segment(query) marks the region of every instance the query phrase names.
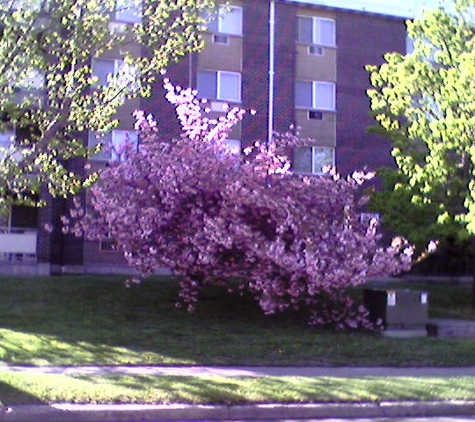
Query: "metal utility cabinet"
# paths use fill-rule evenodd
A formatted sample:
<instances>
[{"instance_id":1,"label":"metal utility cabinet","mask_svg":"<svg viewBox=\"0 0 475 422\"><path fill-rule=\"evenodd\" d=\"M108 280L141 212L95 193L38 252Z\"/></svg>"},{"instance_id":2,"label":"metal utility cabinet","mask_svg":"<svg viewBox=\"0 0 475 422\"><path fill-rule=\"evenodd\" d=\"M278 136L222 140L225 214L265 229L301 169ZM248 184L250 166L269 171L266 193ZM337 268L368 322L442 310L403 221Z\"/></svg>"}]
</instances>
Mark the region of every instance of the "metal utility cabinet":
<instances>
[{"instance_id":1,"label":"metal utility cabinet","mask_svg":"<svg viewBox=\"0 0 475 422\"><path fill-rule=\"evenodd\" d=\"M363 293L363 298L364 304L369 312L371 321L375 324L379 320L384 329L412 329L425 327L428 322L428 293L424 291L389 289L385 290L381 289L365 289Z\"/></svg>"}]
</instances>

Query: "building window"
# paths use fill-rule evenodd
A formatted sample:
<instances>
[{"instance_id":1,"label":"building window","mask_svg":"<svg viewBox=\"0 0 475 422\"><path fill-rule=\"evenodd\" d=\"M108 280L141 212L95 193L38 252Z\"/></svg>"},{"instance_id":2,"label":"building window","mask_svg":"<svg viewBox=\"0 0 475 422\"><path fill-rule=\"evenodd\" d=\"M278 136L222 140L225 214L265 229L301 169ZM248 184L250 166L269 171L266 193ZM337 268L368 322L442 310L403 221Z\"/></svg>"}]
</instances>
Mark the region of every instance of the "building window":
<instances>
[{"instance_id":1,"label":"building window","mask_svg":"<svg viewBox=\"0 0 475 422\"><path fill-rule=\"evenodd\" d=\"M414 39L413 39L408 36L406 36L406 49L405 53L407 54L411 54L414 50Z\"/></svg>"},{"instance_id":2,"label":"building window","mask_svg":"<svg viewBox=\"0 0 475 422\"><path fill-rule=\"evenodd\" d=\"M236 102L241 102L241 77L240 73L232 72L220 71L198 70L197 75L197 87L200 98L215 99Z\"/></svg>"},{"instance_id":3,"label":"building window","mask_svg":"<svg viewBox=\"0 0 475 422\"><path fill-rule=\"evenodd\" d=\"M310 147L295 148L294 153L293 168L295 173L304 174L314 174L319 175L324 174L326 168L330 168L335 166L335 149L331 147L326 147L308 146Z\"/></svg>"},{"instance_id":4,"label":"building window","mask_svg":"<svg viewBox=\"0 0 475 422\"><path fill-rule=\"evenodd\" d=\"M379 213L369 212L364 212L360 214L360 220L363 224L368 226L370 225L372 221L376 221L378 224L380 221L380 215Z\"/></svg>"},{"instance_id":5,"label":"building window","mask_svg":"<svg viewBox=\"0 0 475 422\"><path fill-rule=\"evenodd\" d=\"M8 148L12 145L13 145L15 137L15 132L13 131L2 131L4 132L0 132L0 148Z\"/></svg>"},{"instance_id":6,"label":"building window","mask_svg":"<svg viewBox=\"0 0 475 422\"><path fill-rule=\"evenodd\" d=\"M315 81L296 81L295 90L295 95L296 107L300 108L335 111L335 84L331 82Z\"/></svg>"},{"instance_id":7,"label":"building window","mask_svg":"<svg viewBox=\"0 0 475 422\"><path fill-rule=\"evenodd\" d=\"M92 64L92 75L98 78L97 85L104 86L110 86L113 84L116 88L123 89L127 88L128 91L135 92L138 88L138 71L135 65L126 63L123 59L93 59Z\"/></svg>"},{"instance_id":8,"label":"building window","mask_svg":"<svg viewBox=\"0 0 475 422\"><path fill-rule=\"evenodd\" d=\"M308 44L314 44L326 46L335 46L335 21L331 19L315 17L298 16L298 42Z\"/></svg>"},{"instance_id":9,"label":"building window","mask_svg":"<svg viewBox=\"0 0 475 422\"><path fill-rule=\"evenodd\" d=\"M42 7L47 6L47 1L45 5L41 0L12 0L8 1L2 0L0 3L3 7L8 7L12 10L24 10L33 11L37 12L41 10Z\"/></svg>"},{"instance_id":10,"label":"building window","mask_svg":"<svg viewBox=\"0 0 475 422\"><path fill-rule=\"evenodd\" d=\"M107 236L101 239L99 247L101 252L113 252L117 251L117 243L115 239L109 235L107 235Z\"/></svg>"},{"instance_id":11,"label":"building window","mask_svg":"<svg viewBox=\"0 0 475 422\"><path fill-rule=\"evenodd\" d=\"M217 33L221 33L231 35L235 35L242 36L242 8L237 6L231 6L219 6L218 16L210 22L209 21L208 27L209 31Z\"/></svg>"},{"instance_id":12,"label":"building window","mask_svg":"<svg viewBox=\"0 0 475 422\"><path fill-rule=\"evenodd\" d=\"M24 71L24 75L22 79L18 82L17 88L28 89L43 89L45 81L45 76L43 72L38 69L31 69Z\"/></svg>"},{"instance_id":13,"label":"building window","mask_svg":"<svg viewBox=\"0 0 475 422\"><path fill-rule=\"evenodd\" d=\"M141 17L142 13L141 8L141 0L116 0L115 20L123 22L132 23L137 23L141 22Z\"/></svg>"},{"instance_id":14,"label":"building window","mask_svg":"<svg viewBox=\"0 0 475 422\"><path fill-rule=\"evenodd\" d=\"M104 134L91 131L88 137L88 145L90 149L95 148L98 144L102 144L102 149L90 158L94 160L102 160L106 161L113 160L119 160L123 159L123 152L127 145L131 145L132 149L136 149L138 144L138 132L130 130L115 130Z\"/></svg>"},{"instance_id":15,"label":"building window","mask_svg":"<svg viewBox=\"0 0 475 422\"><path fill-rule=\"evenodd\" d=\"M122 60L104 59L94 59L92 63L92 75L98 78L98 85L105 86L109 85L111 78L118 74L120 67L122 63Z\"/></svg>"},{"instance_id":16,"label":"building window","mask_svg":"<svg viewBox=\"0 0 475 422\"><path fill-rule=\"evenodd\" d=\"M226 144L230 152L237 155L241 154L241 141L236 139L227 139L226 142Z\"/></svg>"},{"instance_id":17,"label":"building window","mask_svg":"<svg viewBox=\"0 0 475 422\"><path fill-rule=\"evenodd\" d=\"M295 97L296 107L308 109L324 110L335 111L335 84L331 82L315 81L296 81Z\"/></svg>"}]
</instances>

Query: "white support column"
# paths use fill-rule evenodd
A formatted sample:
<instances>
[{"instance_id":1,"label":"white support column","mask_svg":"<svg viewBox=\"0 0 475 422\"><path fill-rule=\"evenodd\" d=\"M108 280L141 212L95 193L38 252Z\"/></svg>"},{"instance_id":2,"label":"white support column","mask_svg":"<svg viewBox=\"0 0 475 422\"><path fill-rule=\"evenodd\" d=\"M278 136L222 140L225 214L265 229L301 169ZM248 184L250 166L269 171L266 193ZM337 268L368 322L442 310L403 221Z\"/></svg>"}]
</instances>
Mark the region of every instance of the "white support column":
<instances>
[{"instance_id":1,"label":"white support column","mask_svg":"<svg viewBox=\"0 0 475 422\"><path fill-rule=\"evenodd\" d=\"M274 127L274 87L275 65L275 0L270 0L269 9L269 78L268 87L269 91L268 106L268 144L272 141L273 137Z\"/></svg>"}]
</instances>

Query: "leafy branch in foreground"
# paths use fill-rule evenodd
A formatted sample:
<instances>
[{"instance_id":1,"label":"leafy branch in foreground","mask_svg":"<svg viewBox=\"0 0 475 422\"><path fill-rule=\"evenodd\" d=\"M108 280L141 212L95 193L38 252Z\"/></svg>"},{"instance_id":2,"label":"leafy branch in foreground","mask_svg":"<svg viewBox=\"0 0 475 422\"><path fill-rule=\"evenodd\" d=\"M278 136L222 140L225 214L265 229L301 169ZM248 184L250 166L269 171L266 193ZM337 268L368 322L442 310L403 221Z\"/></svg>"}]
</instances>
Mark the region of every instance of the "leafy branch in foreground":
<instances>
[{"instance_id":1,"label":"leafy branch in foreground","mask_svg":"<svg viewBox=\"0 0 475 422\"><path fill-rule=\"evenodd\" d=\"M372 207L383 213L383 223L418 245L421 252L431 239L449 243L455 240L465 240L475 233L475 150L474 146L475 126L475 29L473 8L474 0L457 0L443 3L447 6L426 12L421 18L408 23L408 35L413 41L414 50L406 54L392 53L385 55L385 63L379 67L369 66L373 88L368 92L378 131L390 137L393 142L393 154L398 169L386 169L384 174L387 184L385 192L375 192Z\"/></svg>"},{"instance_id":2,"label":"leafy branch in foreground","mask_svg":"<svg viewBox=\"0 0 475 422\"><path fill-rule=\"evenodd\" d=\"M0 1L0 107L1 111L0 131L11 133L11 142L5 142L0 151L0 210L11 204L37 204L41 198L41 188L46 185L50 193L63 196L77 192L82 186L90 184L94 180L68 167L67 161L75 157L87 156L86 140L88 131L104 133L117 126L116 111L129 99L148 96L155 78L169 63L202 46L200 34L205 22L201 15L213 4L210 0L150 0L142 2L127 2L124 10L116 9L116 0L82 0L40 1ZM104 58L110 59L112 52L122 55L115 69L110 75L100 75L97 62ZM135 9L139 14L129 23L117 22L110 18L116 13L131 13Z\"/></svg>"}]
</instances>

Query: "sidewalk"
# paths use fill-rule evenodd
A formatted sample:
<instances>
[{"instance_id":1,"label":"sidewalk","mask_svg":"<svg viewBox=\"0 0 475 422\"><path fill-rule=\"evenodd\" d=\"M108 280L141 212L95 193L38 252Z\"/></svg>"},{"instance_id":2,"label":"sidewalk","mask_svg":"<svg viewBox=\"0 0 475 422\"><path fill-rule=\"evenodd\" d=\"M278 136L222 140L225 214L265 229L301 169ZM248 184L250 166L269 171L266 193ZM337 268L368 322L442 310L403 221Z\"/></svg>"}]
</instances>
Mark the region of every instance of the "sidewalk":
<instances>
[{"instance_id":1,"label":"sidewalk","mask_svg":"<svg viewBox=\"0 0 475 422\"><path fill-rule=\"evenodd\" d=\"M231 406L187 405L140 405L136 404L114 405L96 405L90 404L78 405L66 404L13 406L1 409L0 421L21 422L87 422L148 421L216 421L273 420L373 417L394 417L417 416L422 417L460 415L475 415L475 396L473 401L397 402L359 403L268 404ZM37 367L0 365L0 371L24 372L58 374L79 374L120 373L134 375L210 376L217 375L233 377L290 376L312 377L327 376L341 377L386 376L405 377L403 376L430 377L475 376L475 367L406 368L392 367L220 367L198 366L185 367L155 366L121 366Z\"/></svg>"},{"instance_id":2,"label":"sidewalk","mask_svg":"<svg viewBox=\"0 0 475 422\"><path fill-rule=\"evenodd\" d=\"M475 366L469 367L293 367L271 366L239 366L233 367L211 366L157 366L153 365L147 366L43 366L37 367L0 365L0 371L25 372L51 374L102 374L113 373L138 375L200 376L253 377L274 376L325 377L353 377L374 376L381 377L390 376L403 377L407 376L418 377L425 377L434 376L439 377L462 376L475 376Z\"/></svg>"}]
</instances>

